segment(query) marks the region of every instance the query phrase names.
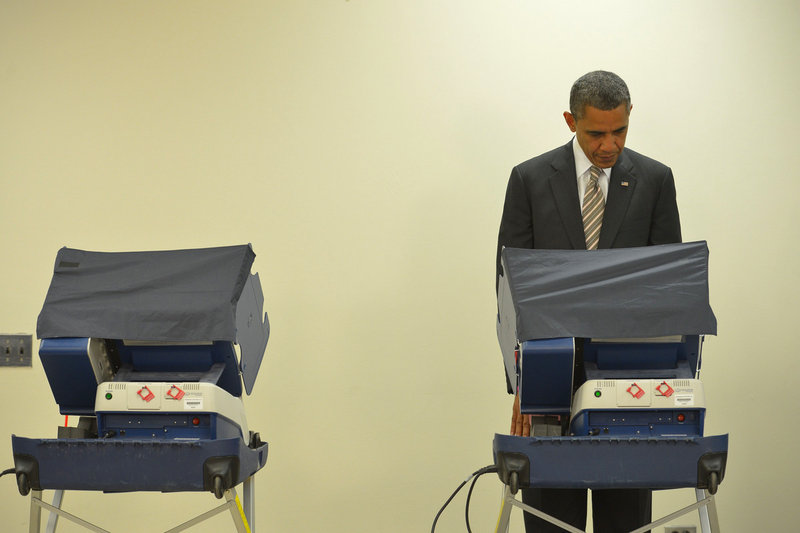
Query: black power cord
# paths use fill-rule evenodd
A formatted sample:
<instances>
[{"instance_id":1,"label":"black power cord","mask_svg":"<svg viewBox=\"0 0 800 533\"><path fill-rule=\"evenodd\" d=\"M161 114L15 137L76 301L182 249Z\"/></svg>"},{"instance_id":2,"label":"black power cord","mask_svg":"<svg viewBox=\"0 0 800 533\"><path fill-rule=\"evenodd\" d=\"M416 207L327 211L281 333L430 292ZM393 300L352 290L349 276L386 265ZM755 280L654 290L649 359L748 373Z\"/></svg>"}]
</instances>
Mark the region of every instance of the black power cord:
<instances>
[{"instance_id":1,"label":"black power cord","mask_svg":"<svg viewBox=\"0 0 800 533\"><path fill-rule=\"evenodd\" d=\"M497 467L494 465L490 465L476 471L460 484L450 496L435 516L430 533L435 533L435 528L439 518L445 509L463 487L471 480L473 481L468 493L465 509L465 514L467 529L469 533L471 532L469 521L469 503L473 489L478 478L483 474L497 472Z\"/></svg>"},{"instance_id":2,"label":"black power cord","mask_svg":"<svg viewBox=\"0 0 800 533\"><path fill-rule=\"evenodd\" d=\"M0 477L2 477L8 474L16 473L15 472L15 468L11 468L6 470L5 470L0 473Z\"/></svg>"},{"instance_id":3,"label":"black power cord","mask_svg":"<svg viewBox=\"0 0 800 533\"><path fill-rule=\"evenodd\" d=\"M498 470L495 465L485 467L474 476L469 490L467 496L465 506L465 517L466 525L468 533L473 533L470 527L469 516L469 511L471 496L476 483L479 477L484 474L489 473L496 473Z\"/></svg>"}]
</instances>

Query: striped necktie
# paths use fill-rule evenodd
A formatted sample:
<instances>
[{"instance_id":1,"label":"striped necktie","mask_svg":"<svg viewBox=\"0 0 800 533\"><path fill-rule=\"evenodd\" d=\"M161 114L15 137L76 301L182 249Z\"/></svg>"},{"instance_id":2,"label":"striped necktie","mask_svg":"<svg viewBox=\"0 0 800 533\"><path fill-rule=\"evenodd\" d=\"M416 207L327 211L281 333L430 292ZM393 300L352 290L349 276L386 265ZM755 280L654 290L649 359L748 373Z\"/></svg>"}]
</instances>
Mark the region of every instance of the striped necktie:
<instances>
[{"instance_id":1,"label":"striped necktie","mask_svg":"<svg viewBox=\"0 0 800 533\"><path fill-rule=\"evenodd\" d=\"M604 209L604 201L603 194L598 181L602 171L599 167L593 165L590 169L590 177L584 195L582 212L587 251L597 249L598 245Z\"/></svg>"}]
</instances>

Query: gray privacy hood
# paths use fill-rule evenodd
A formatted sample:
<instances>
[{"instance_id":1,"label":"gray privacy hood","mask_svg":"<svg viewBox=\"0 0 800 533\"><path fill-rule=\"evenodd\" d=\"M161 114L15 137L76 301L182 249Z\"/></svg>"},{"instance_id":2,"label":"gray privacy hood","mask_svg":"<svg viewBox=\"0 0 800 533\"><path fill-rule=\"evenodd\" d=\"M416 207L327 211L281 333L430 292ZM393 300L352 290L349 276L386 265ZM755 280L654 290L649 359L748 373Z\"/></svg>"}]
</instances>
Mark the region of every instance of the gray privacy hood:
<instances>
[{"instance_id":1,"label":"gray privacy hood","mask_svg":"<svg viewBox=\"0 0 800 533\"><path fill-rule=\"evenodd\" d=\"M540 250L504 248L501 257L504 273L498 285L499 337L509 342L513 335L514 341L567 337L600 338L634 338L679 335L716 334L716 319L709 304L708 273L708 248L704 241L697 242L633 248L593 250Z\"/></svg>"},{"instance_id":2,"label":"gray privacy hood","mask_svg":"<svg viewBox=\"0 0 800 533\"><path fill-rule=\"evenodd\" d=\"M224 247L165 251L122 252L105 253L63 248L57 253L53 277L37 325L37 337L41 339L63 337L87 337L169 343L228 341L240 344L242 377L249 394L252 388L269 338L269 322L265 312L262 316L263 296L259 276L249 272L255 256L250 244Z\"/></svg>"}]
</instances>

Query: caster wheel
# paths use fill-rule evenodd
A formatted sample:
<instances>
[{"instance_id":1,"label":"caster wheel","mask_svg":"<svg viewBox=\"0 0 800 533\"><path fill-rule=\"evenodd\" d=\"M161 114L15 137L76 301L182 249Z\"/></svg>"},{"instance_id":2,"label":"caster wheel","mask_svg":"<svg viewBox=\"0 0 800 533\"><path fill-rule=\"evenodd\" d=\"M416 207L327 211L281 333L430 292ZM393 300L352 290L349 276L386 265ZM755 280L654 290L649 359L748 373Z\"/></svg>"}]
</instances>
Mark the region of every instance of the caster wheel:
<instances>
[{"instance_id":1,"label":"caster wheel","mask_svg":"<svg viewBox=\"0 0 800 533\"><path fill-rule=\"evenodd\" d=\"M717 492L719 480L718 472L710 472L708 479L708 492L713 495Z\"/></svg>"},{"instance_id":2,"label":"caster wheel","mask_svg":"<svg viewBox=\"0 0 800 533\"><path fill-rule=\"evenodd\" d=\"M512 495L516 494L519 488L519 477L518 472L514 471L509 474L509 488Z\"/></svg>"},{"instance_id":3,"label":"caster wheel","mask_svg":"<svg viewBox=\"0 0 800 533\"><path fill-rule=\"evenodd\" d=\"M216 498L220 499L223 497L225 490L223 486L223 481L221 476L215 476L213 480L213 492Z\"/></svg>"},{"instance_id":4,"label":"caster wheel","mask_svg":"<svg viewBox=\"0 0 800 533\"><path fill-rule=\"evenodd\" d=\"M23 496L27 496L31 489L27 474L23 472L17 473L17 481L19 493Z\"/></svg>"}]
</instances>

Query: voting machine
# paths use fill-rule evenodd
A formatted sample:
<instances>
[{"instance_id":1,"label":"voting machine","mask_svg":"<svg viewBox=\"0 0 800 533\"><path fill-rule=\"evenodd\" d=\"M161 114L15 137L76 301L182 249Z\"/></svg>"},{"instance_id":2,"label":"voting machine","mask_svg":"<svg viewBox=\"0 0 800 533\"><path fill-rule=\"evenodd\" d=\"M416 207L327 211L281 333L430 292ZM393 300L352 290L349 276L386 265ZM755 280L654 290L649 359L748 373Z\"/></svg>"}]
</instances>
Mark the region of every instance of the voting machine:
<instances>
[{"instance_id":1,"label":"voting machine","mask_svg":"<svg viewBox=\"0 0 800 533\"><path fill-rule=\"evenodd\" d=\"M269 338L269 323L263 309L263 296L259 276L249 272L255 256L249 245L201 249L145 252L102 253L63 248L57 254L52 280L38 321L39 355L60 414L79 420L76 426L58 427L58 438L30 438L12 436L16 478L21 495L34 491L33 502L95 531L105 531L41 501L41 490L54 489L59 499L65 490L116 492L145 491L206 491L227 500L238 531L253 531L252 501L246 501L244 510L233 488L244 483L246 499L253 494L252 476L265 465L269 447L248 424L241 396L251 394ZM31 523L31 531L39 531L38 517Z\"/></svg>"},{"instance_id":2,"label":"voting machine","mask_svg":"<svg viewBox=\"0 0 800 533\"><path fill-rule=\"evenodd\" d=\"M515 500L513 496L519 488L695 488L698 500L679 514L699 509L704 532L710 532L717 520L712 498L724 476L727 459L728 435L705 436L706 402L700 375L704 335L716 334L716 321L708 300L708 250L705 242L639 248L583 251L503 249L501 256L503 271L498 288L498 337L509 383L519 396L521 413L535 415L531 438L496 434L493 447L496 469L507 490L497 531L505 531L512 506L521 507L569 531L579 531ZM646 531L678 515L673 514L640 529Z\"/></svg>"}]
</instances>

